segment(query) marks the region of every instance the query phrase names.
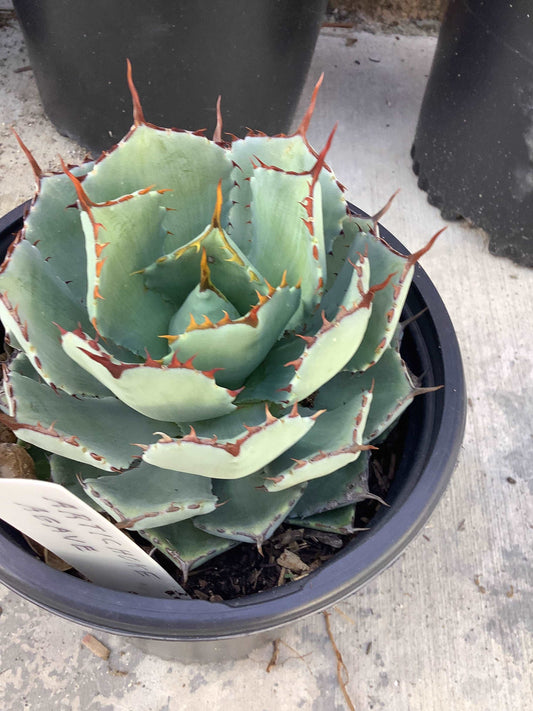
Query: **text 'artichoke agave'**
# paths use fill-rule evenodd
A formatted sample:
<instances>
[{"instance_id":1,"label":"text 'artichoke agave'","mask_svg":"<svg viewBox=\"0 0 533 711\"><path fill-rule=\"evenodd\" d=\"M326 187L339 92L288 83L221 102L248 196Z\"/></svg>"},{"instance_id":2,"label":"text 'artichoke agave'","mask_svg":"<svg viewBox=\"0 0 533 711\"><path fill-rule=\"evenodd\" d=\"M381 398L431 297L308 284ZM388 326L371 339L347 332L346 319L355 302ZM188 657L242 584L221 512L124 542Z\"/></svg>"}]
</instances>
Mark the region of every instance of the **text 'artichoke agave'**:
<instances>
[{"instance_id":1,"label":"text 'artichoke agave'","mask_svg":"<svg viewBox=\"0 0 533 711\"><path fill-rule=\"evenodd\" d=\"M305 135L319 87L299 128L294 135L269 137L251 132L243 139L222 140L220 114L213 140L192 132L158 128L146 122L130 76L135 122L127 137L96 161L56 174L42 174L32 157L39 184L36 199L0 273L0 315L14 353L4 368L5 407L10 425L20 439L50 453L51 477L108 514L123 528L137 531L172 559L184 572L243 540L261 545L284 520L340 533L353 531L355 503L368 495L366 449L389 427L419 391L399 355L395 334L418 255L401 256L379 239L377 219L361 220L348 214L343 191L324 159L331 140L319 155L309 145Z\"/></svg>"}]
</instances>

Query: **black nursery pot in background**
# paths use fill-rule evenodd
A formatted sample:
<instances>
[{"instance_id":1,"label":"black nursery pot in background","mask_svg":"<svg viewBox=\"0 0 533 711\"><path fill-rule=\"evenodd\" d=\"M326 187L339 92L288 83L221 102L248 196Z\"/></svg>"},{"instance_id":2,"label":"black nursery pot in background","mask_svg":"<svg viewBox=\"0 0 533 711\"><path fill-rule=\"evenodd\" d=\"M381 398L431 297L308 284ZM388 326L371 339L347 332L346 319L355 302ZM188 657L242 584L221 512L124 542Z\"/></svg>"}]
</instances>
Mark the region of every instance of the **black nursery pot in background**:
<instances>
[{"instance_id":1,"label":"black nursery pot in background","mask_svg":"<svg viewBox=\"0 0 533 711\"><path fill-rule=\"evenodd\" d=\"M444 492L456 462L464 430L466 397L461 358L454 330L441 299L425 272L418 265L404 311L404 319L419 315L406 327L402 347L402 355L414 373L423 374L422 386L443 386L440 390L417 397L405 414L406 432L403 450L398 458L394 481L387 495L388 508L382 507L370 522L369 529L361 533L323 566L306 577L274 589L224 602L158 599L109 590L47 567L26 545L18 532L0 521L0 581L23 597L56 614L87 626L126 636L144 651L185 662L210 662L242 657L261 644L279 637L281 627L331 606L360 588L394 561L424 525ZM22 223L23 205L0 220L0 251L5 249ZM395 249L405 253L405 248L382 227L381 234Z\"/></svg>"},{"instance_id":2,"label":"black nursery pot in background","mask_svg":"<svg viewBox=\"0 0 533 711\"><path fill-rule=\"evenodd\" d=\"M96 154L116 143L131 127L131 100L125 80L126 58L132 61L135 82L141 96L147 120L157 125L179 125L191 130L206 128L212 133L216 122L215 108L218 95L222 95L225 130L242 137L248 127L259 127L270 135L288 131L305 80L328 0L105 0L13 0L24 35L36 81L46 113L59 131L87 147Z\"/></svg>"},{"instance_id":3,"label":"black nursery pot in background","mask_svg":"<svg viewBox=\"0 0 533 711\"><path fill-rule=\"evenodd\" d=\"M487 231L490 237L490 251L497 255L506 256L524 265L533 266L533 6L530 0L451 0L442 24L437 47L420 114L413 147L414 170L419 174L419 186L428 193L428 201L440 208L444 219L463 217Z\"/></svg>"}]
</instances>

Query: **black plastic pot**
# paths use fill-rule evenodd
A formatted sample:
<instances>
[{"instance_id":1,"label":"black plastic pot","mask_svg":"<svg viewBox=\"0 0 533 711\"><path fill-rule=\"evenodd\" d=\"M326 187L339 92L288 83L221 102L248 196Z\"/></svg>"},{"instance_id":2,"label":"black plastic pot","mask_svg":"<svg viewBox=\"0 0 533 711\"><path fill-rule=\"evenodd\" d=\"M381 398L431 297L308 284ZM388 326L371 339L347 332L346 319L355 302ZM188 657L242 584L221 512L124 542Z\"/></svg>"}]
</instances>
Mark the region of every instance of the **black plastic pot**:
<instances>
[{"instance_id":1,"label":"black plastic pot","mask_svg":"<svg viewBox=\"0 0 533 711\"><path fill-rule=\"evenodd\" d=\"M19 595L56 614L87 626L130 637L132 642L147 652L182 661L214 661L244 656L256 646L279 636L281 627L332 605L360 588L394 561L425 523L445 490L456 461L464 430L466 397L461 358L454 330L441 299L425 272L418 265L403 317L415 315L426 309L405 331L402 354L414 372L424 374L423 386L444 385L441 390L415 398L407 413L407 435L396 475L387 497L390 508L382 508L372 520L369 531L363 532L331 560L306 578L269 591L222 603L158 599L111 591L49 568L28 549L19 533L4 523L0 527L0 580ZM22 226L22 205L0 221L0 244L6 246L14 232ZM393 247L405 253L403 246L383 228L381 233Z\"/></svg>"},{"instance_id":2,"label":"black plastic pot","mask_svg":"<svg viewBox=\"0 0 533 711\"><path fill-rule=\"evenodd\" d=\"M126 83L126 57L132 61L135 79L147 120L162 126L176 125L191 130L206 128L212 132L216 124L215 104L220 93L223 102L224 130L243 136L247 127L260 128L270 135L288 131L305 80L328 0L150 0L76 0L13 0L24 35L36 81L46 113L60 132L74 139L97 154L115 144L131 126L131 102Z\"/></svg>"},{"instance_id":3,"label":"black plastic pot","mask_svg":"<svg viewBox=\"0 0 533 711\"><path fill-rule=\"evenodd\" d=\"M466 218L476 226L484 228L490 236L489 250L494 254L508 257L526 266L533 266L533 86L532 75L533 53L533 10L530 0L503 2L499 0L451 0L444 18L420 113L412 152L415 173L419 175L419 186L427 192L429 202L440 208L444 219Z\"/></svg>"}]
</instances>

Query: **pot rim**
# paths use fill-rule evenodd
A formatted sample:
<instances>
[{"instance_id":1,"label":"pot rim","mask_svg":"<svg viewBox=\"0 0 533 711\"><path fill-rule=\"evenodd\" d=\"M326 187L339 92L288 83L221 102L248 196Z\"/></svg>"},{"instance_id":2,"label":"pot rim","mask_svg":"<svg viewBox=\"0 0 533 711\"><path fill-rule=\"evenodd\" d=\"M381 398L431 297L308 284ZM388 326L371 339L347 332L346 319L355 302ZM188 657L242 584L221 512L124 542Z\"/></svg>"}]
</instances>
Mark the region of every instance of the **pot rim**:
<instances>
[{"instance_id":1,"label":"pot rim","mask_svg":"<svg viewBox=\"0 0 533 711\"><path fill-rule=\"evenodd\" d=\"M390 508L375 515L369 530L359 536L329 561L307 577L271 590L223 602L159 599L110 590L54 570L19 545L10 535L8 526L0 527L0 581L17 594L45 609L69 620L120 635L171 641L206 641L271 630L325 609L359 589L395 561L428 520L448 484L456 462L463 436L466 414L466 391L459 345L448 313L436 289L423 269L417 264L407 304L414 302L412 313L418 313L420 305L428 309L422 318L427 326L418 336L418 346L428 347L427 364L431 366L432 358L438 359L444 387L438 392L426 395L421 448L408 468L420 470L414 486ZM19 206L0 219L0 241L20 228L27 203ZM397 251L408 253L404 246L384 228L380 226L380 235ZM364 217L369 216L349 203L350 211ZM406 464L404 454L399 469ZM433 341L427 344L424 335ZM420 330L415 321L414 328Z\"/></svg>"}]
</instances>

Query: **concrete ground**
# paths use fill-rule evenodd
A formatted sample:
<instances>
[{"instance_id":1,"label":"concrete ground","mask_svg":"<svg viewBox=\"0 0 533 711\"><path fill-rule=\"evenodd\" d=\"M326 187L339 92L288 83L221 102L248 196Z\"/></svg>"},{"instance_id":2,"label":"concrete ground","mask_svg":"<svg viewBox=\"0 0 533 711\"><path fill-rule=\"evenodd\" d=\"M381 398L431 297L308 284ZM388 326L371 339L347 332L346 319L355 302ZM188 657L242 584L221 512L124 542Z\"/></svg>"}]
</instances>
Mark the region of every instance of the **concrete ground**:
<instances>
[{"instance_id":1,"label":"concrete ground","mask_svg":"<svg viewBox=\"0 0 533 711\"><path fill-rule=\"evenodd\" d=\"M332 630L349 672L347 688L357 710L382 709L389 711L515 711L528 708L532 698L533 620L530 558L533 515L531 488L533 365L531 352L533 272L488 254L484 233L454 222L422 262L446 302L461 344L469 393L468 421L463 447L452 483L422 534L391 568L331 612ZM0 707L6 711L64 709L79 711L171 711L204 708L237 711L270 711L295 708L330 711L348 708L336 679L336 661L321 614L305 620L284 633L277 665L267 674L272 647L259 648L244 660L204 666L168 662L142 653L122 638L93 632L112 652L107 663L80 644L88 630L45 613L0 585ZM326 75L310 134L315 144L321 147L335 121L340 121L330 160L353 202L372 213L399 187L403 190L383 223L414 252L444 223L437 210L429 206L411 170L409 151L435 44L435 38L357 34L329 28L321 32L299 115L321 71ZM33 176L8 129L13 125L32 149L42 167L57 168L59 152L70 163L83 156L84 150L56 133L42 112L31 71L17 71L29 63L17 26L0 29L0 215L32 195Z\"/></svg>"}]
</instances>

